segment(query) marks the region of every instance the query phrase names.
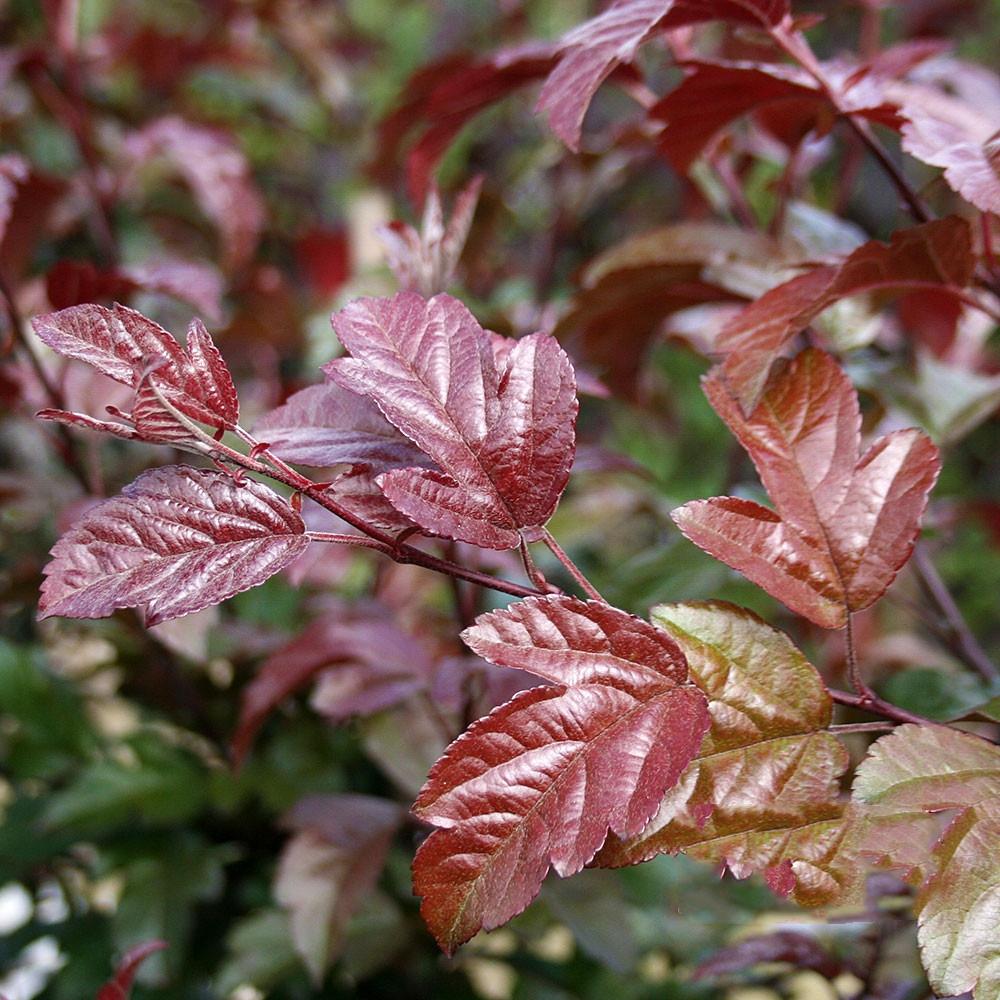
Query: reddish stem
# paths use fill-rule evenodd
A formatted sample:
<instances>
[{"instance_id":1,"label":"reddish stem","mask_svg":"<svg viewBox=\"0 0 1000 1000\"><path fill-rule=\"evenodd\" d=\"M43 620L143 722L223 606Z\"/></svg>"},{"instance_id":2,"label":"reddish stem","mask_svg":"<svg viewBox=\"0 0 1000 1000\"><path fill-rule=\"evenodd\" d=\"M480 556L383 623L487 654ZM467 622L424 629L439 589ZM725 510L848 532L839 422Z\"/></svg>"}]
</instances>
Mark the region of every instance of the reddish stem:
<instances>
[{"instance_id":1,"label":"reddish stem","mask_svg":"<svg viewBox=\"0 0 1000 1000\"><path fill-rule=\"evenodd\" d=\"M542 539L546 545L584 592L591 598L602 603L608 603L580 570L547 529L543 529Z\"/></svg>"},{"instance_id":2,"label":"reddish stem","mask_svg":"<svg viewBox=\"0 0 1000 1000\"><path fill-rule=\"evenodd\" d=\"M914 218L921 223L930 221L932 216L900 169L874 135L868 123L856 117L853 112L842 107L837 90L827 78L819 61L800 32L789 33L783 24L770 29L772 36L781 49L811 75L823 92L859 139L879 163L896 188Z\"/></svg>"},{"instance_id":3,"label":"reddish stem","mask_svg":"<svg viewBox=\"0 0 1000 1000\"><path fill-rule=\"evenodd\" d=\"M880 716L898 723L913 723L923 725L941 725L935 721L913 713L887 702L869 690L866 694L856 694L835 689L830 689L829 693L832 699L836 703L856 708Z\"/></svg>"}]
</instances>

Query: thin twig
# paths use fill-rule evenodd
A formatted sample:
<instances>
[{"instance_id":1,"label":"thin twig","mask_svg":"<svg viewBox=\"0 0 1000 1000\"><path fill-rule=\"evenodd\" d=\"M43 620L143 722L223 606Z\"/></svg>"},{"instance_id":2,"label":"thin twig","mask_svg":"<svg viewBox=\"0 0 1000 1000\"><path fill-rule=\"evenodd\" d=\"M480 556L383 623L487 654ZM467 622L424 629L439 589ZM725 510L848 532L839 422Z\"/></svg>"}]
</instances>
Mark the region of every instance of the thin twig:
<instances>
[{"instance_id":1,"label":"thin twig","mask_svg":"<svg viewBox=\"0 0 1000 1000\"><path fill-rule=\"evenodd\" d=\"M519 546L519 551L525 571L532 583L543 592L549 592L553 589L546 579L544 575L538 567L530 553L527 543L522 536Z\"/></svg>"},{"instance_id":2,"label":"thin twig","mask_svg":"<svg viewBox=\"0 0 1000 1000\"><path fill-rule=\"evenodd\" d=\"M547 529L543 529L542 540L584 592L591 598L602 603L608 603L580 570Z\"/></svg>"},{"instance_id":3,"label":"thin twig","mask_svg":"<svg viewBox=\"0 0 1000 1000\"><path fill-rule=\"evenodd\" d=\"M864 695L834 689L830 689L829 693L832 699L836 703L856 708L901 723L913 723L923 725L941 725L933 720L910 712L886 701L870 691Z\"/></svg>"},{"instance_id":4,"label":"thin twig","mask_svg":"<svg viewBox=\"0 0 1000 1000\"><path fill-rule=\"evenodd\" d=\"M349 543L377 549L399 564L413 564L484 587L519 597L540 596L547 591L489 575L434 556L415 547L398 541L392 535L374 527L340 504L329 495L324 485L313 482L276 457L242 428L236 428L238 436L267 459L267 463L258 461L204 435L211 442L217 454L240 468L275 480L303 494L363 533L368 538L360 538ZM346 539L352 536L335 536L337 543L347 544ZM179 419L183 416L170 406L165 404Z\"/></svg>"},{"instance_id":5,"label":"thin twig","mask_svg":"<svg viewBox=\"0 0 1000 1000\"><path fill-rule=\"evenodd\" d=\"M829 732L840 735L853 733L880 732L893 730L897 724L891 720L882 721L855 723L836 724L828 727Z\"/></svg>"},{"instance_id":6,"label":"thin twig","mask_svg":"<svg viewBox=\"0 0 1000 1000\"><path fill-rule=\"evenodd\" d=\"M981 646L965 620L962 613L923 545L918 544L915 549L912 564L922 587L943 616L946 626L945 634L950 637L952 648L963 660L989 682L1000 680L1000 670Z\"/></svg>"},{"instance_id":7,"label":"thin twig","mask_svg":"<svg viewBox=\"0 0 1000 1000\"><path fill-rule=\"evenodd\" d=\"M875 136L867 122L859 119L848 109L842 107L837 89L827 78L819 62L801 33L790 34L782 24L771 29L772 36L781 49L810 74L837 111L862 143L876 159L896 188L915 220L922 223L930 221L932 216L904 175Z\"/></svg>"},{"instance_id":8,"label":"thin twig","mask_svg":"<svg viewBox=\"0 0 1000 1000\"><path fill-rule=\"evenodd\" d=\"M845 635L845 642L849 681L854 690L865 696L870 696L872 692L861 675L856 653L853 629L853 616L849 611L846 618Z\"/></svg>"}]
</instances>

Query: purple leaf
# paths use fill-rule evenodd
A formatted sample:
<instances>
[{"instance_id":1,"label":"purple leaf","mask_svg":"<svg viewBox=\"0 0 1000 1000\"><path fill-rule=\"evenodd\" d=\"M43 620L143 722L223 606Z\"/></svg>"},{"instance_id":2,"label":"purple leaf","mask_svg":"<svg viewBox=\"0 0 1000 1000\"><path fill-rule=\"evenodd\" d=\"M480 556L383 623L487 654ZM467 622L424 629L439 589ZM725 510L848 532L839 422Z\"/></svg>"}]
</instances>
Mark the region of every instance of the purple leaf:
<instances>
[{"instance_id":1,"label":"purple leaf","mask_svg":"<svg viewBox=\"0 0 1000 1000\"><path fill-rule=\"evenodd\" d=\"M197 611L259 584L292 562L310 544L302 519L280 496L257 482L246 481L241 484L222 472L170 466L146 472L119 495L92 508L53 548L39 605L39 616L106 617L119 608L140 607L150 625Z\"/></svg>"},{"instance_id":2,"label":"purple leaf","mask_svg":"<svg viewBox=\"0 0 1000 1000\"><path fill-rule=\"evenodd\" d=\"M190 418L216 427L235 428L239 414L237 393L231 376L210 335L200 320L194 319L189 327L186 352L169 332L137 311L116 304L112 309L86 303L33 319L34 330L42 341L62 355L84 361L111 378L137 389L149 370L151 359L157 364L152 379L170 404Z\"/></svg>"},{"instance_id":3,"label":"purple leaf","mask_svg":"<svg viewBox=\"0 0 1000 1000\"><path fill-rule=\"evenodd\" d=\"M446 226L439 192L434 185L427 196L420 232L408 225L394 222L379 229L378 236L384 247L389 265L396 277L402 291L412 291L427 296L446 290L451 283L470 228L483 180L481 175L472 179L456 197L451 216Z\"/></svg>"},{"instance_id":4,"label":"purple leaf","mask_svg":"<svg viewBox=\"0 0 1000 1000\"><path fill-rule=\"evenodd\" d=\"M0 156L0 243L2 243L13 208L13 203L17 193L17 187L27 179L30 171L28 163L20 155L11 153Z\"/></svg>"},{"instance_id":5,"label":"purple leaf","mask_svg":"<svg viewBox=\"0 0 1000 1000\"><path fill-rule=\"evenodd\" d=\"M230 136L218 130L192 124L174 115L155 120L127 138L126 149L137 168L158 157L167 160L186 181L204 214L215 224L219 231L226 269L236 270L249 262L256 248L265 219L265 208L260 194L252 178L248 161Z\"/></svg>"},{"instance_id":6,"label":"purple leaf","mask_svg":"<svg viewBox=\"0 0 1000 1000\"><path fill-rule=\"evenodd\" d=\"M419 469L391 470L380 477L379 484L392 505L429 532L489 548L511 549L521 543L520 529L539 527L550 517L567 482L574 450L574 424L578 406L572 365L558 343L549 335L535 334L515 343L504 370L498 371L490 337L461 303L445 294L426 300L412 293L401 293L391 299L359 299L334 316L334 327L352 356L331 361L324 369L339 385L372 398L388 419L437 463L441 471Z\"/></svg>"},{"instance_id":7,"label":"purple leaf","mask_svg":"<svg viewBox=\"0 0 1000 1000\"><path fill-rule=\"evenodd\" d=\"M357 907L373 889L381 871L394 834L404 815L402 808L388 800L361 795L312 796L299 801L283 820L295 833L282 852L274 887L275 898L290 912L292 942L305 963L314 982L320 984L327 969L340 950L347 925Z\"/></svg>"},{"instance_id":8,"label":"purple leaf","mask_svg":"<svg viewBox=\"0 0 1000 1000\"><path fill-rule=\"evenodd\" d=\"M812 937L799 932L780 930L767 934L745 938L730 946L722 949L697 966L693 974L694 979L714 978L744 971L760 964L777 962L791 964L794 968L815 970L830 980L843 971L843 964L834 958L826 948Z\"/></svg>"},{"instance_id":9,"label":"purple leaf","mask_svg":"<svg viewBox=\"0 0 1000 1000\"><path fill-rule=\"evenodd\" d=\"M390 706L429 683L433 665L428 651L411 635L403 631L379 608L345 609L316 621L294 640L275 652L260 668L256 677L243 691L240 717L231 747L233 758L238 764L244 760L259 729L274 708L304 686L321 671L329 669L331 682L326 688L319 709L335 721L342 721L354 715L369 714Z\"/></svg>"},{"instance_id":10,"label":"purple leaf","mask_svg":"<svg viewBox=\"0 0 1000 1000\"><path fill-rule=\"evenodd\" d=\"M378 466L380 471L390 468L418 465L427 458L384 418L378 408L366 398L333 382L327 382L298 391L283 404L257 421L253 432L257 438L268 443L272 452L285 461L313 467L329 467L341 464L368 464Z\"/></svg>"}]
</instances>

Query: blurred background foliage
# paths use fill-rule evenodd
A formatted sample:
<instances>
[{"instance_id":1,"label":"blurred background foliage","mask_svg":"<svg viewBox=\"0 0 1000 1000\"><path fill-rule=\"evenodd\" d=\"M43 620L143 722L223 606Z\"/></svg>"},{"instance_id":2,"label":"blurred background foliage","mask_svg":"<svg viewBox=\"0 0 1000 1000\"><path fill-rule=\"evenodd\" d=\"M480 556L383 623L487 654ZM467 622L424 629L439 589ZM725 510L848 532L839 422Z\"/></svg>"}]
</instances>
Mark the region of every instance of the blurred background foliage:
<instances>
[{"instance_id":1,"label":"blurred background foliage","mask_svg":"<svg viewBox=\"0 0 1000 1000\"><path fill-rule=\"evenodd\" d=\"M680 858L662 858L627 872L587 871L565 884L552 879L527 913L445 961L420 923L408 867L421 830L405 820L392 837L378 882L342 921L335 911L345 883L336 853L319 850L292 873L293 807L306 797L364 794L406 805L459 721L429 710L426 692L362 718L332 720L308 690L282 702L239 771L228 760L242 692L261 662L314 622L339 614L342 601L375 595L401 626L444 655L459 654L448 583L359 553L332 551L222 606L146 632L128 613L101 622L33 621L45 555L58 533L96 497L113 494L145 466L170 460L163 450L77 436L69 445L29 418L42 402L37 376L23 370L5 332L0 488L0 933L0 991L13 1000L92 997L126 947L156 937L170 945L142 966L136 999L422 997L512 1000L812 997L924 995L904 891L889 879L874 888L870 911L823 922L781 905L756 879L739 883ZM327 321L330 310L357 294L388 294L395 286L373 231L393 218L417 223L400 155L390 161L379 121L414 95L412 75L424 65L562 33L594 12L585 0L210 0L82 0L78 3L0 2L0 151L20 153L30 166L0 249L0 272L26 316L109 290L84 267L120 270L166 257L199 263L200 280L221 291L213 331L240 382L247 423L317 376L316 367L339 350ZM577 474L551 528L610 602L641 614L658 601L721 597L748 606L790 631L832 679L843 669L839 638L813 629L679 536L666 515L684 500L736 491L761 496L753 471L702 396L698 381L708 364L692 347L696 312L656 342L632 397L584 400ZM595 257L634 234L681 220L725 216L713 178L682 179L635 137L600 142L571 157L533 114L531 88L491 106L456 134L436 176L447 197L477 172L486 177L456 290L488 327L519 335L588 309L580 274ZM995 606L1000 573L995 366L965 391L979 426L954 438L927 527L936 557L974 632L995 652L1000 644ZM920 713L950 718L990 695L913 612L919 585L905 574L891 597L858 624L862 652L883 695ZM176 163L129 161L128 138L167 115L223 134L260 193L266 221L248 238L245 200L212 210ZM884 178L866 161L847 192L837 186L843 164L835 151L818 157L786 230L804 246L885 236L902 222ZM965 58L989 64L1000 44L1000 4L915 0L880 11L882 41L940 36ZM921 381L910 356L881 349L873 335L850 362L870 412L915 421L946 440L934 377ZM830 958L822 973L779 961L714 979L694 980L692 969L736 939L777 930L800 932ZM857 47L865 4L820 2L808 6L826 17L809 37L825 57ZM782 162L759 148L740 165L749 209L762 221L772 216ZM179 331L196 310L147 283L130 290L132 304ZM588 119L599 138L632 106L619 90L603 88ZM69 397L107 402L107 390L41 360ZM678 71L650 57L650 78L668 87ZM53 268L69 260L80 268L55 280Z\"/></svg>"}]
</instances>

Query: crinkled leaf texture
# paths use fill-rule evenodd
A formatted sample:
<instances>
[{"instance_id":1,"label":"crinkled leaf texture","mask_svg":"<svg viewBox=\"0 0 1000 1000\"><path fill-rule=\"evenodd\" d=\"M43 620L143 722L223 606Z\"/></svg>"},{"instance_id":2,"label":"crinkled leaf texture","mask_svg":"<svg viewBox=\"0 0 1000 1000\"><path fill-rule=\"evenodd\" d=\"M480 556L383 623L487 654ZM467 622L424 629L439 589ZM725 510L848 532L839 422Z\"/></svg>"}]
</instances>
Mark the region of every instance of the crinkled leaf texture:
<instances>
[{"instance_id":1,"label":"crinkled leaf texture","mask_svg":"<svg viewBox=\"0 0 1000 1000\"><path fill-rule=\"evenodd\" d=\"M850 851L851 823L839 795L839 780L850 762L846 750L827 730L831 715L831 699L818 673L788 638L751 612L723 602L667 604L654 609L653 618L676 641L687 658L692 677L708 695L711 726L698 753L640 834L627 840L611 837L595 861L604 867L635 864L662 853L684 853L704 861L726 865L739 879L761 871L774 890L804 905L822 905L842 898L855 886L857 862Z\"/></svg>"},{"instance_id":2,"label":"crinkled leaf texture","mask_svg":"<svg viewBox=\"0 0 1000 1000\"><path fill-rule=\"evenodd\" d=\"M971 990L976 1000L996 1000L1000 995L1000 942L997 937L1000 910L1000 748L978 737L941 726L904 725L874 744L856 774L853 795L866 809L868 824L860 846L883 863L906 869L923 881L916 902L920 951L931 984L938 995L953 996ZM934 813L958 810L940 840L926 835ZM927 856L916 859L913 844L922 845Z\"/></svg>"},{"instance_id":3,"label":"crinkled leaf texture","mask_svg":"<svg viewBox=\"0 0 1000 1000\"><path fill-rule=\"evenodd\" d=\"M143 474L115 497L92 508L56 543L45 571L38 616L105 617L120 608L141 608L149 625L197 611L260 584L292 562L310 544L301 516L276 493L253 480L239 483L226 473L169 465Z\"/></svg>"},{"instance_id":4,"label":"crinkled leaf texture","mask_svg":"<svg viewBox=\"0 0 1000 1000\"><path fill-rule=\"evenodd\" d=\"M347 925L356 908L374 888L396 829L405 815L401 807L392 802L364 795L337 795L313 796L300 800L284 818L284 824L295 832L280 857L274 885L275 899L289 911L293 944L317 986L341 949Z\"/></svg>"},{"instance_id":5,"label":"crinkled leaf texture","mask_svg":"<svg viewBox=\"0 0 1000 1000\"><path fill-rule=\"evenodd\" d=\"M440 470L400 469L384 472L377 481L391 504L427 532L494 549L514 548L521 543L522 529L536 529L549 519L567 482L574 452L574 427L578 406L574 373L567 355L552 337L539 332L516 342L498 367L491 339L461 302L444 294L427 300L410 292L387 299L358 299L333 317L334 328L352 357L332 360L324 369L339 385L373 399L386 418L438 464Z\"/></svg>"},{"instance_id":6,"label":"crinkled leaf texture","mask_svg":"<svg viewBox=\"0 0 1000 1000\"><path fill-rule=\"evenodd\" d=\"M525 691L469 728L434 766L413 810L437 828L421 846L414 863L414 890L423 897L422 914L440 945L450 953L479 930L497 927L524 909L537 893L550 864L563 877L577 872L592 859L610 831L626 838L639 832L698 749L708 724L706 698L688 681L685 659L671 637L638 618L603 604L561 597L527 599L504 610L483 615L462 636L473 650L494 664L526 670L553 683Z\"/></svg>"},{"instance_id":7,"label":"crinkled leaf texture","mask_svg":"<svg viewBox=\"0 0 1000 1000\"><path fill-rule=\"evenodd\" d=\"M239 416L237 393L230 372L201 320L191 321L185 350L168 331L136 311L117 304L111 309L99 305L85 304L36 317L32 325L40 339L59 354L86 362L104 375L138 390L143 379L148 375L169 403L186 416L214 427L230 429L236 426Z\"/></svg>"},{"instance_id":8,"label":"crinkled leaf texture","mask_svg":"<svg viewBox=\"0 0 1000 1000\"><path fill-rule=\"evenodd\" d=\"M725 356L722 368L730 388L747 413L756 405L773 363L792 338L830 306L844 297L875 291L901 291L917 288L960 290L970 283L975 266L969 224L955 215L894 233L889 244L873 240L860 246L838 264L819 267L771 289L732 318L721 331L715 347Z\"/></svg>"},{"instance_id":9,"label":"crinkled leaf texture","mask_svg":"<svg viewBox=\"0 0 1000 1000\"><path fill-rule=\"evenodd\" d=\"M752 415L745 417L716 370L703 380L707 397L751 457L778 512L741 498L723 497L692 501L671 514L683 533L702 549L740 572L797 613L825 628L843 627L849 613L869 607L883 594L911 554L928 496L940 469L939 450L923 432L913 429L895 431L877 440L859 459L861 419L857 396L845 372L830 355L812 348L800 353L768 387Z\"/></svg>"},{"instance_id":10,"label":"crinkled leaf texture","mask_svg":"<svg viewBox=\"0 0 1000 1000\"><path fill-rule=\"evenodd\" d=\"M542 88L535 110L548 113L550 127L572 150L578 151L584 116L599 86L619 65L632 63L638 49L659 28L672 28L717 19L763 26L776 25L788 14L789 6L785 0L617 0L605 12L571 30L561 41L561 57Z\"/></svg>"}]
</instances>

